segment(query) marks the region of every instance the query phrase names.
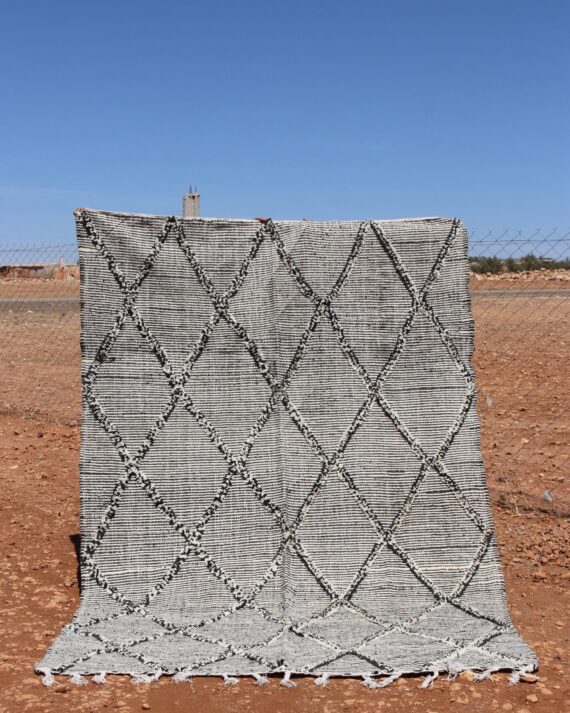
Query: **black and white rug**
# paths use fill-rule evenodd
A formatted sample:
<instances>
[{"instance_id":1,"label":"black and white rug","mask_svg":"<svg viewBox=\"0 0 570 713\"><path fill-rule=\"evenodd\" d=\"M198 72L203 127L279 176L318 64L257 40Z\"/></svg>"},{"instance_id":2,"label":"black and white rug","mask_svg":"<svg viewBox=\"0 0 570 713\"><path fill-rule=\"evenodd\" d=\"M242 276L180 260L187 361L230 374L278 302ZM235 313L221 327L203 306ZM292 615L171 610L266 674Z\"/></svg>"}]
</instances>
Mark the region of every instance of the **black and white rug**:
<instances>
[{"instance_id":1,"label":"black and white rug","mask_svg":"<svg viewBox=\"0 0 570 713\"><path fill-rule=\"evenodd\" d=\"M465 227L457 220L431 218L396 221L329 222L186 219L81 210L76 213L81 267L83 409L81 455L81 606L37 667L49 684L54 673L68 674L78 683L85 674L124 673L143 681L174 673L177 681L200 675L255 675L261 683L267 673L309 673L322 683L331 675L363 676L367 685L382 686L404 673L428 673L427 684L440 672L514 670L515 675L536 668L536 657L515 631L509 616L481 458L472 366L473 324L469 301Z\"/></svg>"}]
</instances>

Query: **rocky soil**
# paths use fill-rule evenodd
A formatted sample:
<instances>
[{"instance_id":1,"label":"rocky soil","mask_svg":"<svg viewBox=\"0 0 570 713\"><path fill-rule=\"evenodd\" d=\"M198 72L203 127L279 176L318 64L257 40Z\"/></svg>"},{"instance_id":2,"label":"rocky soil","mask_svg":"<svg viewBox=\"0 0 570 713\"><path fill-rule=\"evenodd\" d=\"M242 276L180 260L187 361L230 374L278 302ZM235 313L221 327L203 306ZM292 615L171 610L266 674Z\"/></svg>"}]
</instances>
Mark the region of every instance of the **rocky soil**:
<instances>
[{"instance_id":1,"label":"rocky soil","mask_svg":"<svg viewBox=\"0 0 570 713\"><path fill-rule=\"evenodd\" d=\"M220 679L196 678L192 685L162 680L151 685L136 685L123 677L110 677L106 685L73 686L60 676L57 686L45 689L32 667L64 625L70 621L79 599L76 550L79 525L78 462L80 413L78 323L76 312L43 312L37 309L0 316L0 364L0 488L0 713L135 711L221 713L342 713L375 711L437 713L460 711L543 713L570 711L569 623L570 587L569 545L570 541L568 472L570 419L567 365L570 352L570 298L556 294L489 298L487 284L509 282L509 277L478 279L473 301L477 332L475 359L479 391L478 406L482 422L482 443L512 617L524 638L536 649L540 663L539 675L510 688L507 674L496 674L488 681L476 682L466 673L451 682L442 677L426 690L420 688L422 678L405 678L384 689L371 691L352 679L332 680L325 689L314 685L311 679L299 679L295 688L282 688L276 678L263 687L244 679L236 686L224 686Z\"/></svg>"}]
</instances>

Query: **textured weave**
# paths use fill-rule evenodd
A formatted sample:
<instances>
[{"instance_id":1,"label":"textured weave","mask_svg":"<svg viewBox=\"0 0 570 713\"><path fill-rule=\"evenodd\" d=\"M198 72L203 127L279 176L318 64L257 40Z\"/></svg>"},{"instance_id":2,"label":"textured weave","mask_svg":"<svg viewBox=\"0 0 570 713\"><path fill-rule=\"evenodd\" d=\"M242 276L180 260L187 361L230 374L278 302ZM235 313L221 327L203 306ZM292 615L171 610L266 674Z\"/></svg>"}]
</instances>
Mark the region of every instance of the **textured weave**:
<instances>
[{"instance_id":1,"label":"textured weave","mask_svg":"<svg viewBox=\"0 0 570 713\"><path fill-rule=\"evenodd\" d=\"M66 626L37 668L61 673L200 674L248 674L287 671L314 674L364 675L498 669L531 670L537 664L533 653L518 637L508 613L481 457L472 368L473 324L469 301L465 229L459 221L437 218L398 221L314 222L181 219L82 210L76 214L81 267L83 412L81 450L81 604L71 624Z\"/></svg>"}]
</instances>

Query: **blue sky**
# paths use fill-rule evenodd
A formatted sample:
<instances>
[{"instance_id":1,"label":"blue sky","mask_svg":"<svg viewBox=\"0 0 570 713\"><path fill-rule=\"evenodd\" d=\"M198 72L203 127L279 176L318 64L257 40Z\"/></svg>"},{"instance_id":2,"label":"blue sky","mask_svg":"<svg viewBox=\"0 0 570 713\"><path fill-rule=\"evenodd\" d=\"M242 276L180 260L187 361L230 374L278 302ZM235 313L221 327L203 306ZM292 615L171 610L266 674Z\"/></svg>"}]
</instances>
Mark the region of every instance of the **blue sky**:
<instances>
[{"instance_id":1,"label":"blue sky","mask_svg":"<svg viewBox=\"0 0 570 713\"><path fill-rule=\"evenodd\" d=\"M34 2L3 4L0 37L3 109L0 115L0 244L74 242L73 209L78 206L147 213L180 214L180 197L192 182L202 193L202 214L210 216L339 219L458 215L474 230L570 228L570 124L569 51L570 3L565 0L419 0L247 2L114 0L88 4L66 1Z\"/></svg>"}]
</instances>

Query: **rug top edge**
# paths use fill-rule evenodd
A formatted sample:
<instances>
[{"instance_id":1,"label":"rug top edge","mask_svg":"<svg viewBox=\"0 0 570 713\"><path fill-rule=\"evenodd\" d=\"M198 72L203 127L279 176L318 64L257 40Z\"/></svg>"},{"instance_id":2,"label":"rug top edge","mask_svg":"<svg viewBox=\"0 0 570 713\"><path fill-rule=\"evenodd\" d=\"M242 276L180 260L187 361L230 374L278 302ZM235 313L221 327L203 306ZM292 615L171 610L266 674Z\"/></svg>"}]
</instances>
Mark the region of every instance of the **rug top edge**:
<instances>
[{"instance_id":1,"label":"rug top edge","mask_svg":"<svg viewBox=\"0 0 570 713\"><path fill-rule=\"evenodd\" d=\"M152 214L94 209L86 207L83 207L73 210L75 217L84 212L115 216L149 218L159 218L165 220L172 216L161 214ZM233 223L256 224L260 222L260 218L240 218L212 217L199 216L197 217L185 217L177 215L173 216L180 220L188 221L209 222L228 222ZM284 223L301 223L338 225L339 224L357 224L372 218L356 219L316 220L272 218L275 222ZM459 219L455 217L437 216L423 216L419 217L391 218L372 219L379 223L420 222L432 221L451 222Z\"/></svg>"}]
</instances>

